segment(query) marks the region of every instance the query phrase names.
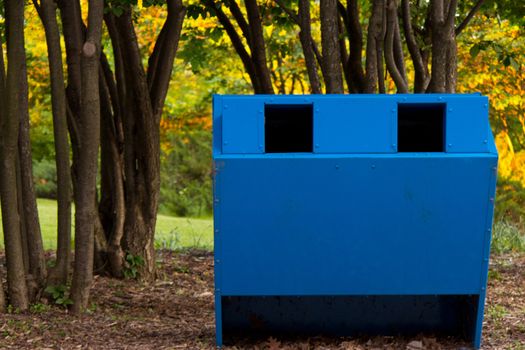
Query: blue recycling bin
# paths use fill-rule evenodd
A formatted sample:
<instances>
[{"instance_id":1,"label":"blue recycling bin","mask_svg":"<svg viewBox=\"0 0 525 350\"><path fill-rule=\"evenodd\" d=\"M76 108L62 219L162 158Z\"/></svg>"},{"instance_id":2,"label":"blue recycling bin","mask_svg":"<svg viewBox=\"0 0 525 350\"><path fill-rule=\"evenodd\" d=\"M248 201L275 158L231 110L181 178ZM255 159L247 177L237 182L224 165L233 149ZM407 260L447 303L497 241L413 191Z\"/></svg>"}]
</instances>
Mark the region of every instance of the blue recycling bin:
<instances>
[{"instance_id":1,"label":"blue recycling bin","mask_svg":"<svg viewBox=\"0 0 525 350\"><path fill-rule=\"evenodd\" d=\"M218 346L239 334L284 335L319 334L349 335L362 334L442 334L463 337L479 349L486 290L498 158L488 119L488 98L479 94L423 94L417 95L214 96L213 119L216 338Z\"/></svg>"}]
</instances>

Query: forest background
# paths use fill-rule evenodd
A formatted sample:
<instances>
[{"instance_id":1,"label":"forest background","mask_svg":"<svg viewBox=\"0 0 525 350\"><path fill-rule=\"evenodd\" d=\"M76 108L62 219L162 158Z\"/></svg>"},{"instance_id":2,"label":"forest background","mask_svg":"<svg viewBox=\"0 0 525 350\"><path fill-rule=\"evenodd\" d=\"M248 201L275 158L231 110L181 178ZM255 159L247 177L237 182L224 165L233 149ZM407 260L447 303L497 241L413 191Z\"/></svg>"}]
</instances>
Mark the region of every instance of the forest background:
<instances>
[{"instance_id":1,"label":"forest background","mask_svg":"<svg viewBox=\"0 0 525 350\"><path fill-rule=\"evenodd\" d=\"M75 266L71 294L76 312L87 308L92 272L152 281L155 277L155 232L164 221L157 218L157 207L164 216L209 219L212 211L211 110L212 94L241 94L262 93L295 94L319 93L478 92L489 96L491 124L500 155L494 250L525 250L525 64L525 9L517 2L505 0L361 1L219 1L142 0L38 1L23 3L5 0L2 24L7 71L3 82L2 159L2 213L10 303L23 310L49 288L68 285L71 241L75 246ZM34 190L42 212L42 199L58 200L58 225L50 229L39 225ZM44 237L44 248L50 250L48 233L58 233L56 259L47 275L40 230ZM75 237L71 237L71 197L75 197ZM44 220L56 221L56 207L40 216ZM212 238L211 227L205 229L208 239Z\"/></svg>"},{"instance_id":2,"label":"forest background","mask_svg":"<svg viewBox=\"0 0 525 350\"><path fill-rule=\"evenodd\" d=\"M212 208L211 199L211 102L213 94L252 94L253 90L249 79L226 34L214 17L189 13L183 25L183 31L161 122L161 189L160 212L168 215L198 217L210 217ZM458 39L458 93L480 92L489 97L491 123L500 155L499 173L500 185L497 219L510 221L523 229L525 208L523 189L525 185L525 68L523 60L525 56L525 30L519 21L502 18L489 8L476 16ZM51 97L46 40L42 24L34 8L28 7L29 12L25 29L28 66L30 118L35 180L38 197L55 199L57 186L52 121ZM307 75L299 39L299 28L288 21L273 21L271 12L262 15L272 76L278 92L288 94L308 93ZM153 44L164 23L166 11L158 7L144 7L137 10L136 29L141 50L150 54L154 48ZM318 8L312 7L313 36L320 36ZM387 76L386 93L396 93L394 82ZM110 47L108 33L103 33L103 46Z\"/></svg>"}]
</instances>

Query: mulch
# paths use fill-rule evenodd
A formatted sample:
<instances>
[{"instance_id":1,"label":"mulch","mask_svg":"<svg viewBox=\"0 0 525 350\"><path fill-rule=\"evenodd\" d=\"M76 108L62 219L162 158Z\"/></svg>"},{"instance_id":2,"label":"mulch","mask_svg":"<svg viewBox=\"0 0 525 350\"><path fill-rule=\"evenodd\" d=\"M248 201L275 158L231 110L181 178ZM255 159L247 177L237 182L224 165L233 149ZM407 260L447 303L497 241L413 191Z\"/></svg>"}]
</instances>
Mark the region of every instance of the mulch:
<instances>
[{"instance_id":1,"label":"mulch","mask_svg":"<svg viewBox=\"0 0 525 350\"><path fill-rule=\"evenodd\" d=\"M172 252L162 251L158 256L161 261L158 280L152 285L141 285L131 280L118 280L97 276L93 282L91 311L79 318L71 315L64 308L41 305L33 306L32 311L22 314L11 313L0 315L0 348L5 349L213 349L215 339L213 293L213 261L211 253L199 251ZM483 349L525 349L525 255L506 255L492 260L484 329ZM327 338L317 337L290 341L276 338L268 338L257 341L241 340L234 346L224 347L229 350L240 349L274 350L279 349L410 349L414 350L431 349L456 349L465 347L464 343L451 339L443 339L426 336L409 338L390 337L360 338Z\"/></svg>"}]
</instances>

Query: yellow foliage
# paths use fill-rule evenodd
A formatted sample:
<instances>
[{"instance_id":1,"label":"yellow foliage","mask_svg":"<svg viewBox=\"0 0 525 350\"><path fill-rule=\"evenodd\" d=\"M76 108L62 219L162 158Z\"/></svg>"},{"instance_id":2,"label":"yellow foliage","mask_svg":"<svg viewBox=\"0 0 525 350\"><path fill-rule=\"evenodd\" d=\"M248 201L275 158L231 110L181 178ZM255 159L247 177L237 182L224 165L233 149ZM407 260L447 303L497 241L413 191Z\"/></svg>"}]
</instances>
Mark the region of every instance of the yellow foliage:
<instances>
[{"instance_id":1,"label":"yellow foliage","mask_svg":"<svg viewBox=\"0 0 525 350\"><path fill-rule=\"evenodd\" d=\"M473 43L481 39L487 42L496 43L512 54L518 57L525 57L525 42L519 27L506 21L499 22L494 19L485 19L473 22L462 35L458 44L458 85L457 89L459 93L481 92L489 97L492 127L496 134L495 139L499 154L499 176L512 179L520 182L525 186L525 151L523 143L525 135L525 67L505 67L498 57L497 52L490 47L480 51L476 57L472 57L469 51Z\"/></svg>"},{"instance_id":2,"label":"yellow foliage","mask_svg":"<svg viewBox=\"0 0 525 350\"><path fill-rule=\"evenodd\" d=\"M521 182L525 187L525 150L515 152L509 135L504 130L497 135L495 139L500 159L498 166L499 176L506 178L510 178Z\"/></svg>"}]
</instances>

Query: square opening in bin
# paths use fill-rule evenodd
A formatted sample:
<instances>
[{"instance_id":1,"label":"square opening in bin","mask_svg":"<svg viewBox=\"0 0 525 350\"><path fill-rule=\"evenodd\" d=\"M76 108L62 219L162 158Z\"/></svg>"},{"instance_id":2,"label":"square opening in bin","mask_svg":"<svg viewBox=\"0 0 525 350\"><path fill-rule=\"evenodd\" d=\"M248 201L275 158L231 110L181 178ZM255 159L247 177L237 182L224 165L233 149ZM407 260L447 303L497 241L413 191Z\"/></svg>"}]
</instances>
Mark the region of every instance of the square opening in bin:
<instances>
[{"instance_id":1,"label":"square opening in bin","mask_svg":"<svg viewBox=\"0 0 525 350\"><path fill-rule=\"evenodd\" d=\"M309 105L265 105L265 153L271 153L313 152L313 109L311 104Z\"/></svg>"},{"instance_id":2,"label":"square opening in bin","mask_svg":"<svg viewBox=\"0 0 525 350\"><path fill-rule=\"evenodd\" d=\"M416 104L398 104L398 152L445 152L445 104L429 104L420 103Z\"/></svg>"}]
</instances>

